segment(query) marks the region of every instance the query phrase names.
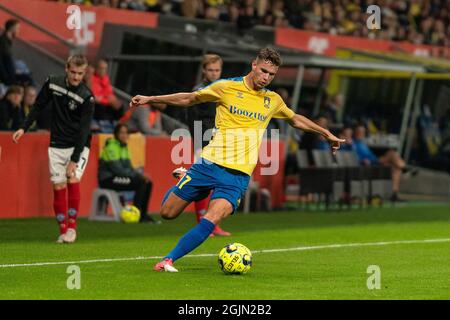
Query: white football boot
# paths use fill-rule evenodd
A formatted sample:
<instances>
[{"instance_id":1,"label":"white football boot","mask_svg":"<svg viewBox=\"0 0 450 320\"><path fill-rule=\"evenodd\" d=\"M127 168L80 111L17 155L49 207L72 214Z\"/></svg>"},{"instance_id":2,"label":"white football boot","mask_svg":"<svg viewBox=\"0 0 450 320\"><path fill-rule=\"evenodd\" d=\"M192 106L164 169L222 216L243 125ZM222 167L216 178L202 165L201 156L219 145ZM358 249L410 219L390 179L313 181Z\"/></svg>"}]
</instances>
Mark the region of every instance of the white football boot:
<instances>
[{"instance_id":1,"label":"white football boot","mask_svg":"<svg viewBox=\"0 0 450 320\"><path fill-rule=\"evenodd\" d=\"M66 243L74 243L76 239L76 230L72 228L69 228L64 236L63 241Z\"/></svg>"},{"instance_id":2,"label":"white football boot","mask_svg":"<svg viewBox=\"0 0 450 320\"><path fill-rule=\"evenodd\" d=\"M57 244L63 244L64 242L65 234L61 234L56 241Z\"/></svg>"}]
</instances>

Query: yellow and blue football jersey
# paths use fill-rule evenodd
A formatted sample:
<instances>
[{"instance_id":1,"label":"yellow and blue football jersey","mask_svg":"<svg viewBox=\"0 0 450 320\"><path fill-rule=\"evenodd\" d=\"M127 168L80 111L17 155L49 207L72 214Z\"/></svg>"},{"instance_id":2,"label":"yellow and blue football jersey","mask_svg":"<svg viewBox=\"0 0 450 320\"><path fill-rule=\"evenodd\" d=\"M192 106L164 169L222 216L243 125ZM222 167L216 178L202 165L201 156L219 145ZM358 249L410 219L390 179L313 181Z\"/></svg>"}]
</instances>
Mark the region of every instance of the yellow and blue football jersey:
<instances>
[{"instance_id":1,"label":"yellow and blue football jersey","mask_svg":"<svg viewBox=\"0 0 450 320\"><path fill-rule=\"evenodd\" d=\"M291 119L295 113L288 108L280 96L276 93L267 89L253 90L245 82L244 77L219 80L196 92L198 102L217 102L215 124L216 129L212 140L202 151L201 157L221 166L237 170L251 175L256 165L263 136L271 118Z\"/></svg>"}]
</instances>

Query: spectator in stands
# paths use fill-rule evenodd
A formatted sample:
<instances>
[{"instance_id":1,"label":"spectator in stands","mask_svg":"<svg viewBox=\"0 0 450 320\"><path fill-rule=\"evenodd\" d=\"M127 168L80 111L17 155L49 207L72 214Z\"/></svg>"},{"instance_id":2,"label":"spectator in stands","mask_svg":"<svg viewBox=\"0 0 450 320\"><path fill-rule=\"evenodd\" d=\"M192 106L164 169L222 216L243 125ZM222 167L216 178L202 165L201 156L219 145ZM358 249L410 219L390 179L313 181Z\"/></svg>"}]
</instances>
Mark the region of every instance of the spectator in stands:
<instances>
[{"instance_id":1,"label":"spectator in stands","mask_svg":"<svg viewBox=\"0 0 450 320\"><path fill-rule=\"evenodd\" d=\"M257 12L255 7L254 0L244 0L242 5L239 10L239 15L237 21L237 26L242 35L243 34L248 30L252 28L257 24L258 20Z\"/></svg>"},{"instance_id":2,"label":"spectator in stands","mask_svg":"<svg viewBox=\"0 0 450 320\"><path fill-rule=\"evenodd\" d=\"M162 6L164 1L158 0L146 0L145 3L147 7L147 11L154 12L161 12L162 10Z\"/></svg>"},{"instance_id":3,"label":"spectator in stands","mask_svg":"<svg viewBox=\"0 0 450 320\"><path fill-rule=\"evenodd\" d=\"M95 69L90 63L86 69L86 72L83 80L88 87L89 88L92 90L92 80L95 73Z\"/></svg>"},{"instance_id":4,"label":"spectator in stands","mask_svg":"<svg viewBox=\"0 0 450 320\"><path fill-rule=\"evenodd\" d=\"M15 85L11 85L8 89L4 98L0 102L0 130L12 130L13 123L17 122L18 114L20 110L23 97L23 87Z\"/></svg>"},{"instance_id":5,"label":"spectator in stands","mask_svg":"<svg viewBox=\"0 0 450 320\"><path fill-rule=\"evenodd\" d=\"M19 20L11 19L7 20L4 26L4 33L0 37L0 82L4 83L8 85L14 84L16 80L14 58L13 60L12 48L13 42L18 35L20 29L20 25Z\"/></svg>"},{"instance_id":6,"label":"spectator in stands","mask_svg":"<svg viewBox=\"0 0 450 320\"><path fill-rule=\"evenodd\" d=\"M128 110L124 115L119 121L120 123L124 123L128 125L130 131L135 132L140 132L146 135L169 135L163 128L161 110L165 109L167 105L163 104L154 104L150 107L142 108L136 108Z\"/></svg>"},{"instance_id":7,"label":"spectator in stands","mask_svg":"<svg viewBox=\"0 0 450 320\"><path fill-rule=\"evenodd\" d=\"M269 124L266 129L267 131L267 138L271 138L271 130L273 129L277 129L280 136L281 135L285 135L287 130L286 122L281 120L281 119L272 118L269 123ZM287 105L290 105L291 103L288 90L284 88L279 88L275 90L280 96Z\"/></svg>"},{"instance_id":8,"label":"spectator in stands","mask_svg":"<svg viewBox=\"0 0 450 320\"><path fill-rule=\"evenodd\" d=\"M91 89L94 95L96 104L95 107L94 120L98 122L102 132L111 133L113 124L123 115L123 109L122 104L119 99L115 96L108 74L108 65L106 61L101 58L97 63L94 74L90 80L91 84Z\"/></svg>"},{"instance_id":9,"label":"spectator in stands","mask_svg":"<svg viewBox=\"0 0 450 320\"><path fill-rule=\"evenodd\" d=\"M176 1L176 0L170 2L170 12L173 13L184 16L184 17L192 19L193 18L199 17L203 17L204 7L204 2L201 0L188 0Z\"/></svg>"},{"instance_id":10,"label":"spectator in stands","mask_svg":"<svg viewBox=\"0 0 450 320\"><path fill-rule=\"evenodd\" d=\"M417 0L405 1L407 0L385 1L379 3L383 15L381 30L372 31L367 28L366 23L369 16L365 11L367 6L376 2L372 1L350 0L341 1L335 0L323 0L319 1L305 0L161 0L78 0L79 3L108 6L118 8L142 11L149 11L180 15L189 18L219 19L225 21L236 23L242 34L256 24L261 24L279 27L291 26L309 31L325 32L331 34L399 41L406 40L416 44L426 44L444 46L450 46L450 26L449 22L450 2L446 0L421 1ZM226 4L228 10L224 10Z\"/></svg>"},{"instance_id":11,"label":"spectator in stands","mask_svg":"<svg viewBox=\"0 0 450 320\"><path fill-rule=\"evenodd\" d=\"M353 128L349 126L343 127L339 134L339 138L344 139L345 139L346 143L342 145L341 150L342 151L354 151L353 140Z\"/></svg>"},{"instance_id":12,"label":"spectator in stands","mask_svg":"<svg viewBox=\"0 0 450 320\"><path fill-rule=\"evenodd\" d=\"M273 22L271 25L275 27L289 27L289 22L286 14L284 2L281 0L274 0L272 6L270 15L273 17Z\"/></svg>"},{"instance_id":13,"label":"spectator in stands","mask_svg":"<svg viewBox=\"0 0 450 320\"><path fill-rule=\"evenodd\" d=\"M365 141L366 135L366 130L365 125L359 124L354 128L353 143L354 151L357 153L360 163L367 166L380 164L391 167L392 191L391 201L401 201L398 195L402 173L410 170L406 168L406 164L397 151L391 149L378 158L369 148ZM413 174L417 173L415 170Z\"/></svg>"},{"instance_id":14,"label":"spectator in stands","mask_svg":"<svg viewBox=\"0 0 450 320\"><path fill-rule=\"evenodd\" d=\"M133 203L141 212L140 222L156 222L151 216L147 214L148 203L151 196L152 188L153 184L149 177L144 175L132 167L129 151L127 145L129 134L127 125L121 124L117 124L114 130L114 137L107 139L104 147L101 153L99 161L98 179L100 187L120 191L135 191Z\"/></svg>"},{"instance_id":15,"label":"spectator in stands","mask_svg":"<svg viewBox=\"0 0 450 320\"><path fill-rule=\"evenodd\" d=\"M221 20L224 21L233 23L237 24L237 23L239 16L239 6L238 1L234 0L233 2L233 0L227 5L227 9L226 12L222 13L220 17Z\"/></svg>"},{"instance_id":16,"label":"spectator in stands","mask_svg":"<svg viewBox=\"0 0 450 320\"><path fill-rule=\"evenodd\" d=\"M139 11L146 11L147 8L144 2L144 0L126 0L121 2L120 6L127 9Z\"/></svg>"},{"instance_id":17,"label":"spectator in stands","mask_svg":"<svg viewBox=\"0 0 450 320\"><path fill-rule=\"evenodd\" d=\"M23 123L23 122L33 106L36 100L37 94L36 88L32 86L27 86L24 90L23 98L20 107L12 109L14 110L12 117L12 122L11 129L15 131L19 129ZM36 121L29 127L28 131L33 131L37 130Z\"/></svg>"},{"instance_id":18,"label":"spectator in stands","mask_svg":"<svg viewBox=\"0 0 450 320\"><path fill-rule=\"evenodd\" d=\"M321 137L313 133L305 132L302 136L300 141L299 148L307 150L308 155L309 163L314 163L313 159L312 150L330 150L329 143ZM324 128L328 128L328 121L326 117L322 115L318 115L313 121L317 124Z\"/></svg>"},{"instance_id":19,"label":"spectator in stands","mask_svg":"<svg viewBox=\"0 0 450 320\"><path fill-rule=\"evenodd\" d=\"M323 115L327 118L330 125L330 127L334 127L339 126L340 121L338 119L339 113L343 111L342 110L344 106L344 95L341 93L336 93L329 98L324 107L324 108L321 113Z\"/></svg>"}]
</instances>

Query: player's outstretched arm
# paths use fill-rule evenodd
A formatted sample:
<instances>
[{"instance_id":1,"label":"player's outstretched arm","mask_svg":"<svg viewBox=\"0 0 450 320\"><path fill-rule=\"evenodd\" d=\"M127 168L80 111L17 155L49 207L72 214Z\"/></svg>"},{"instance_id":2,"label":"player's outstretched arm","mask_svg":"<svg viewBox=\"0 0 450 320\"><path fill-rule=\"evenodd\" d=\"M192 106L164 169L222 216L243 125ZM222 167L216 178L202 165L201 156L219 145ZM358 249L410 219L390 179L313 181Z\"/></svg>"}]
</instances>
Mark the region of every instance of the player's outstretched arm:
<instances>
[{"instance_id":1,"label":"player's outstretched arm","mask_svg":"<svg viewBox=\"0 0 450 320\"><path fill-rule=\"evenodd\" d=\"M129 105L130 108L148 104L157 103L162 103L177 106L187 107L199 102L201 101L197 101L196 95L193 91L189 93L178 93L166 95L154 96L147 96L137 95L132 98Z\"/></svg>"},{"instance_id":2,"label":"player's outstretched arm","mask_svg":"<svg viewBox=\"0 0 450 320\"><path fill-rule=\"evenodd\" d=\"M321 135L328 140L331 145L332 149L332 153L335 154L340 147L340 143L345 143L345 139L341 139L335 136L328 130L318 125L304 116L296 114L290 119L290 123L293 127L309 132L313 132Z\"/></svg>"}]
</instances>

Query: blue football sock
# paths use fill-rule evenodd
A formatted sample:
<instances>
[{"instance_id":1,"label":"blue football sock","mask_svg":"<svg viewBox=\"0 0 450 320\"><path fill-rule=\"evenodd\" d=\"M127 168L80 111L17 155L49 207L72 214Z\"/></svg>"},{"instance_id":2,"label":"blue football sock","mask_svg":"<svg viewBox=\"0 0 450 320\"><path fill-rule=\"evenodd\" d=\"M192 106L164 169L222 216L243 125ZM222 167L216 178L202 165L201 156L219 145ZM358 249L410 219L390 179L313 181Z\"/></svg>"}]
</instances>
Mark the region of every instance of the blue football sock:
<instances>
[{"instance_id":1,"label":"blue football sock","mask_svg":"<svg viewBox=\"0 0 450 320\"><path fill-rule=\"evenodd\" d=\"M203 218L198 224L184 235L179 241L175 248L165 257L173 260L174 261L182 257L190 252L196 248L204 242L208 237L214 229L215 225L207 219Z\"/></svg>"}]
</instances>

